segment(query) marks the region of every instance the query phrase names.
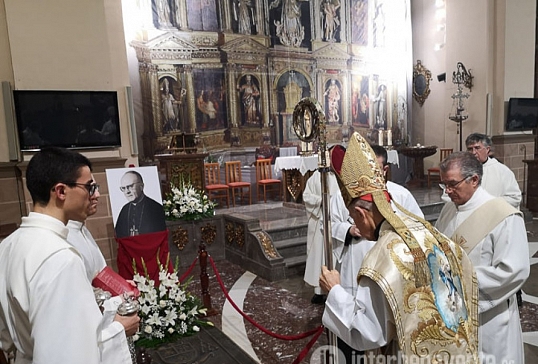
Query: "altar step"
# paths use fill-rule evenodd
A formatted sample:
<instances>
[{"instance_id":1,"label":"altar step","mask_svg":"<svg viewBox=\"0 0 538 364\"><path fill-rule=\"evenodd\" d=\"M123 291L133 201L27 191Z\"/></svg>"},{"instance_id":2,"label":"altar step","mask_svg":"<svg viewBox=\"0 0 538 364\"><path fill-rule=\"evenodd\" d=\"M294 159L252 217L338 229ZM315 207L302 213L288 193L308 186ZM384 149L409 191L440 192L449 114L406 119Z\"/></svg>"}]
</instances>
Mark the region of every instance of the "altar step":
<instances>
[{"instance_id":1,"label":"altar step","mask_svg":"<svg viewBox=\"0 0 538 364\"><path fill-rule=\"evenodd\" d=\"M274 245L278 252L282 257L284 261L286 279L298 275L303 275L304 273L306 261L306 253L307 231L308 229L305 217L305 223L297 225L290 226L286 228L282 228L265 231L271 236Z\"/></svg>"}]
</instances>

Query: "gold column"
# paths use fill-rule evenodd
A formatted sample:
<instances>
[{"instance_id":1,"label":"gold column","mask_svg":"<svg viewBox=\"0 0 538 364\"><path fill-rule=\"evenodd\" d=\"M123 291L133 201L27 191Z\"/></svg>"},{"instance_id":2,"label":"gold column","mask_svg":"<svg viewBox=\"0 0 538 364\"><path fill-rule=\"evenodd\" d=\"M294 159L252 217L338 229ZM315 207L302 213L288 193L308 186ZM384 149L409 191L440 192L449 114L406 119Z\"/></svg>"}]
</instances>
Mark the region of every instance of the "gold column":
<instances>
[{"instance_id":1,"label":"gold column","mask_svg":"<svg viewBox=\"0 0 538 364\"><path fill-rule=\"evenodd\" d=\"M261 85L260 86L263 91L262 96L263 123L263 127L269 127L269 119L270 115L269 110L269 91L270 93L269 86L267 80L267 66L260 66Z\"/></svg>"},{"instance_id":2,"label":"gold column","mask_svg":"<svg viewBox=\"0 0 538 364\"><path fill-rule=\"evenodd\" d=\"M229 102L228 107L231 126L235 128L238 127L239 114L239 104L237 100L237 96L238 94L236 80L237 75L236 72L236 68L234 64L226 64L226 73L228 88Z\"/></svg>"},{"instance_id":3,"label":"gold column","mask_svg":"<svg viewBox=\"0 0 538 364\"><path fill-rule=\"evenodd\" d=\"M151 107L153 127L156 135L161 136L163 135L162 126L162 118L161 95L159 82L158 75L158 65L150 64L149 69L148 75L149 87L151 94Z\"/></svg>"},{"instance_id":4,"label":"gold column","mask_svg":"<svg viewBox=\"0 0 538 364\"><path fill-rule=\"evenodd\" d=\"M180 30L184 30L185 31L189 30L188 26L187 11L186 0L175 0L178 7L179 16L180 17L176 19L180 22Z\"/></svg>"},{"instance_id":5,"label":"gold column","mask_svg":"<svg viewBox=\"0 0 538 364\"><path fill-rule=\"evenodd\" d=\"M186 97L187 103L187 110L189 126L187 132L191 133L195 133L196 131L195 104L196 105L194 86L192 74L192 66L189 65L184 67L185 73L185 79L186 85L185 87L187 91Z\"/></svg>"}]
</instances>

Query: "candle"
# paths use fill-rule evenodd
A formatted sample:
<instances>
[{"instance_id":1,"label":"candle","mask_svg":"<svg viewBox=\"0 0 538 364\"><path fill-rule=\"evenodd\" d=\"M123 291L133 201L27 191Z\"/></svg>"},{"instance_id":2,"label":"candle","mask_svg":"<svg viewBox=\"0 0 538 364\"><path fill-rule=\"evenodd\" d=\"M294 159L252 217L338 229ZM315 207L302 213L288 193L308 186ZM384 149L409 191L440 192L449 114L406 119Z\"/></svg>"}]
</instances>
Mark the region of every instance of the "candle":
<instances>
[{"instance_id":1,"label":"candle","mask_svg":"<svg viewBox=\"0 0 538 364\"><path fill-rule=\"evenodd\" d=\"M378 135L378 145L383 146L383 130L379 130Z\"/></svg>"},{"instance_id":2,"label":"candle","mask_svg":"<svg viewBox=\"0 0 538 364\"><path fill-rule=\"evenodd\" d=\"M392 132L391 130L387 130L387 145L390 146L392 145Z\"/></svg>"}]
</instances>

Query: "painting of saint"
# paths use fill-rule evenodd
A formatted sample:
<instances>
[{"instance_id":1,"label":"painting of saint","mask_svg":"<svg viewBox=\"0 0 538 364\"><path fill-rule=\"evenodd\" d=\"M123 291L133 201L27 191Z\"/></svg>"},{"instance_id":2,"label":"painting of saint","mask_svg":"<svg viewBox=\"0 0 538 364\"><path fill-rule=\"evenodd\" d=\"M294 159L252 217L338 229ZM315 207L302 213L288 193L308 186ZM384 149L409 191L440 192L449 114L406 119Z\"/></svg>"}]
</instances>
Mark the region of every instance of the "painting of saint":
<instances>
[{"instance_id":1,"label":"painting of saint","mask_svg":"<svg viewBox=\"0 0 538 364\"><path fill-rule=\"evenodd\" d=\"M368 87L369 83L369 78L366 76L356 75L352 75L352 82L351 107L352 124L353 126L364 127L369 127L370 123L369 113L370 111L370 103Z\"/></svg>"},{"instance_id":2,"label":"painting of saint","mask_svg":"<svg viewBox=\"0 0 538 364\"><path fill-rule=\"evenodd\" d=\"M194 76L195 100L195 109L196 127L197 131L203 131L223 129L227 127L226 116L225 98L224 79L224 74L222 69L197 69L193 71Z\"/></svg>"}]
</instances>

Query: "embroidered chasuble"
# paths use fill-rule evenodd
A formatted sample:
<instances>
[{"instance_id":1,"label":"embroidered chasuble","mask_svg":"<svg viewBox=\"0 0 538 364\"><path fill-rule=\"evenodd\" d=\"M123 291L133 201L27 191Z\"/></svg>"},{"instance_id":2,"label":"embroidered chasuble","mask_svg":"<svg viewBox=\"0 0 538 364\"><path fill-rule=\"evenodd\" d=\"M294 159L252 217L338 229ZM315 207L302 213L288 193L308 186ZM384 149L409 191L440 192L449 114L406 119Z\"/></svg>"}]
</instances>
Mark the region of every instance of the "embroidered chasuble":
<instances>
[{"instance_id":1,"label":"embroidered chasuble","mask_svg":"<svg viewBox=\"0 0 538 364\"><path fill-rule=\"evenodd\" d=\"M358 276L358 281L363 276L369 277L381 288L391 308L396 326L399 348L409 362L413 362L411 358L436 358L442 362L476 363L478 356L477 340L478 336L478 291L477 280L470 261L460 248L451 241L444 249L434 235L439 233L425 228L421 222L404 216L402 221L423 250L431 279L429 284L417 288L415 281L414 258L404 241L387 222L382 224L379 239L364 260ZM452 254L446 254L446 248L451 250ZM464 276L461 272L474 272Z\"/></svg>"}]
</instances>

